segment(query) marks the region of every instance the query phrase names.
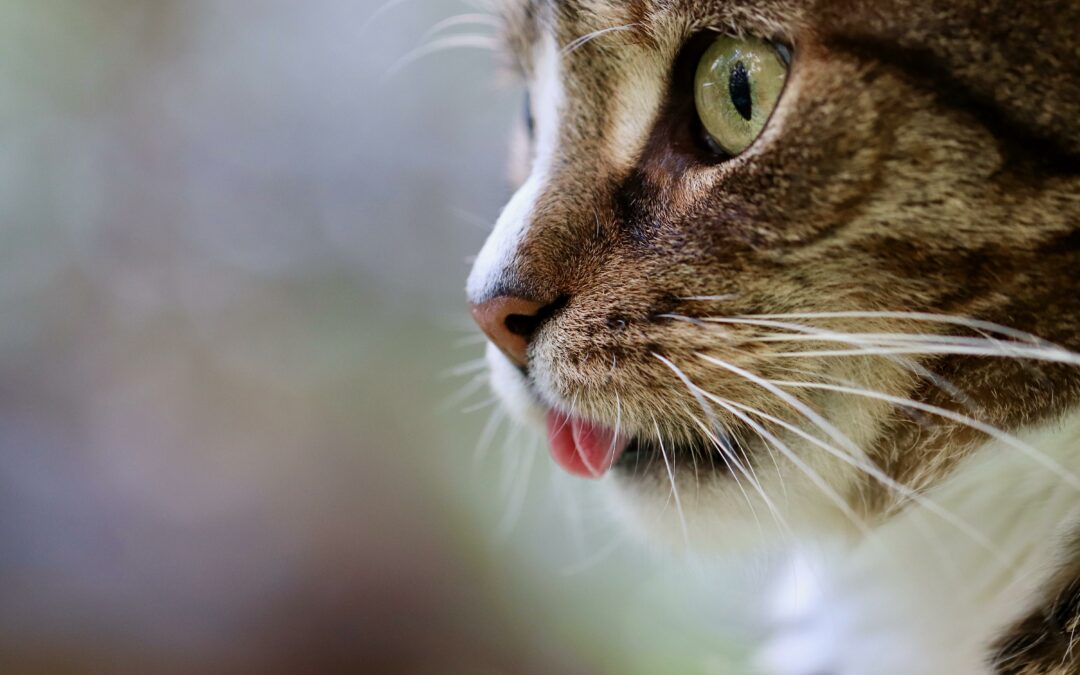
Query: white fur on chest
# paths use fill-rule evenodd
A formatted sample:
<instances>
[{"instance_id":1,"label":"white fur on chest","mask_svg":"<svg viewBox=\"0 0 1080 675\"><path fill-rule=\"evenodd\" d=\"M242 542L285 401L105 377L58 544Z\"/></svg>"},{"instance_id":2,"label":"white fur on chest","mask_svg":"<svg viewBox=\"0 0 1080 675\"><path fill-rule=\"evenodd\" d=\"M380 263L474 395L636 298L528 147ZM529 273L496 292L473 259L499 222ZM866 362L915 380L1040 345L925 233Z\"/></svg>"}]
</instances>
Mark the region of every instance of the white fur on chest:
<instances>
[{"instance_id":1,"label":"white fur on chest","mask_svg":"<svg viewBox=\"0 0 1080 675\"><path fill-rule=\"evenodd\" d=\"M965 461L945 482L926 495L982 537L915 505L880 526L854 546L817 546L798 552L774 588L776 631L757 660L762 672L777 675L984 675L991 672L989 661L994 640L1043 600L1044 587L1057 571L1068 537L1075 535L1080 515L1080 492L1061 473L1080 474L1080 412L1058 422L1019 434L1017 439L1046 459L1039 462L1018 448L995 439Z\"/></svg>"}]
</instances>

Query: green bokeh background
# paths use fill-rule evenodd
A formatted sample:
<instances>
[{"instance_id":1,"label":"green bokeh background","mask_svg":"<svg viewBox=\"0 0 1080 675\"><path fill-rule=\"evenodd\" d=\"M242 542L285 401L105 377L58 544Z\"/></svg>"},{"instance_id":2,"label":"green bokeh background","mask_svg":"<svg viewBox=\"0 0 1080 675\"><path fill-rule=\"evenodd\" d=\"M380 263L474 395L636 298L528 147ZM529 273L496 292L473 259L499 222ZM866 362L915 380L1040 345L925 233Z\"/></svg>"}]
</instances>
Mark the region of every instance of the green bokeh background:
<instances>
[{"instance_id":1,"label":"green bokeh background","mask_svg":"<svg viewBox=\"0 0 1080 675\"><path fill-rule=\"evenodd\" d=\"M501 424L487 452L476 449L493 408L485 389L454 397L478 372L453 373L482 354L461 292L468 265L509 191L504 172L506 141L523 96L482 49L449 50L414 62L403 61L440 19L478 10L449 0L408 0L377 11L387 0L10 0L0 5L0 576L0 669L4 673L743 673L723 606L730 585L693 565L647 551L611 526L593 487L555 473L539 440ZM491 35L482 22L446 33Z\"/></svg>"}]
</instances>

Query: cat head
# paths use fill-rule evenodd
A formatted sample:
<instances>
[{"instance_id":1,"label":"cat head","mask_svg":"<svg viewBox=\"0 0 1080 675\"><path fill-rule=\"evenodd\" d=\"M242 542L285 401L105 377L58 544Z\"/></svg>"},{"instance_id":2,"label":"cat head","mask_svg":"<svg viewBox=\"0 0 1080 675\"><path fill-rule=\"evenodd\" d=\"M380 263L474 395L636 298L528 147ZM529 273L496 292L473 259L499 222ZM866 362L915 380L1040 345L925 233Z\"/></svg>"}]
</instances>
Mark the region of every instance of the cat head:
<instances>
[{"instance_id":1,"label":"cat head","mask_svg":"<svg viewBox=\"0 0 1080 675\"><path fill-rule=\"evenodd\" d=\"M468 282L469 301L491 342L488 351L494 388L514 412L547 427L555 459L575 474L610 474L631 516L665 534L686 527L697 541L722 540L742 524L772 520L840 523L873 517L941 477L980 440L978 423L1008 429L1054 413L1076 402L1076 375L1041 338L1075 348L1080 332L1077 285L1080 195L1080 10L1049 1L799 2L792 0L502 0L499 7L509 59L527 84L529 103L522 181L480 253Z\"/></svg>"}]
</instances>

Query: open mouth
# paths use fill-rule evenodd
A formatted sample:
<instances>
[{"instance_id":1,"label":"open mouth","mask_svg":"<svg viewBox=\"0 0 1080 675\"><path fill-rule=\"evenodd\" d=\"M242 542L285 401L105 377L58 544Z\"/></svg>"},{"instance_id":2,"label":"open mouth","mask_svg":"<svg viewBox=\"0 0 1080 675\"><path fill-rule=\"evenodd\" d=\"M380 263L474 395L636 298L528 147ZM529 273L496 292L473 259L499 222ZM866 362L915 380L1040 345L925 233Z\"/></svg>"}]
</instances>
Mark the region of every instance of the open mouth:
<instances>
[{"instance_id":1,"label":"open mouth","mask_svg":"<svg viewBox=\"0 0 1080 675\"><path fill-rule=\"evenodd\" d=\"M668 441L662 442L657 438L623 436L610 429L588 421L551 410L547 416L547 429L552 457L559 466L570 474L586 478L599 479L614 469L631 472L644 471L659 461L669 467L689 461L707 466L726 466L721 460L721 451L704 442L694 443Z\"/></svg>"}]
</instances>

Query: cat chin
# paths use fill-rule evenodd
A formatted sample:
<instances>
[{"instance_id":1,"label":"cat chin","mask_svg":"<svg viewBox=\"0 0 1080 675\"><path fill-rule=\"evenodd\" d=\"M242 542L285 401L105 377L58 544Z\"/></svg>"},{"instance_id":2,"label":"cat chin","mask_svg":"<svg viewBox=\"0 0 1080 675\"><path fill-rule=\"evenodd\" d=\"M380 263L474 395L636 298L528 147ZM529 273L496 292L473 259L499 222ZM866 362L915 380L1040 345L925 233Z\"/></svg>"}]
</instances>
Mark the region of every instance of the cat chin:
<instances>
[{"instance_id":1,"label":"cat chin","mask_svg":"<svg viewBox=\"0 0 1080 675\"><path fill-rule=\"evenodd\" d=\"M608 482L606 494L609 511L626 531L645 544L680 551L691 551L696 554L722 553L726 555L741 550L760 550L762 546L782 535L773 521L762 522L762 529L758 529L753 514L736 489L733 493L723 485L701 486L692 492L680 490L680 508L676 507L670 485L665 478L653 480L643 476L618 473ZM716 482L729 480L717 477Z\"/></svg>"},{"instance_id":2,"label":"cat chin","mask_svg":"<svg viewBox=\"0 0 1080 675\"><path fill-rule=\"evenodd\" d=\"M757 471L763 492L771 497L768 504L744 479L738 481L730 474L715 471L694 473L688 466L676 473L677 499L665 467L658 471L643 472L615 471L608 485L607 498L610 510L626 529L648 543L680 550L691 550L696 554L730 554L734 552L758 552L772 549L796 539L825 537L843 541L855 535L851 521L813 486L803 484L797 476Z\"/></svg>"}]
</instances>

